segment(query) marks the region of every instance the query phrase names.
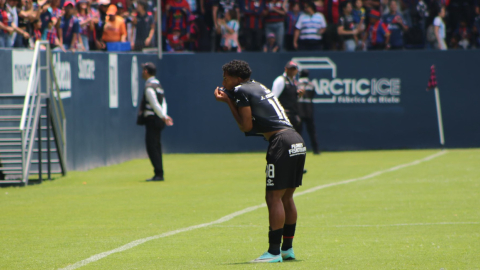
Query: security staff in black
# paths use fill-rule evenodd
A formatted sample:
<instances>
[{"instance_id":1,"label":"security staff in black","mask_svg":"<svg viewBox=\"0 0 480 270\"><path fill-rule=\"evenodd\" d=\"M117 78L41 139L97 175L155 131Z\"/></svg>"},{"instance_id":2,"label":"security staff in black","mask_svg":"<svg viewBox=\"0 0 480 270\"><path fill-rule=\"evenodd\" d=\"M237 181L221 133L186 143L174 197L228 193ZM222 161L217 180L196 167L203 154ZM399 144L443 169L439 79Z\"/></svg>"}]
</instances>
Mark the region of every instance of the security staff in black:
<instances>
[{"instance_id":1,"label":"security staff in black","mask_svg":"<svg viewBox=\"0 0 480 270\"><path fill-rule=\"evenodd\" d=\"M263 85L250 79L251 70L247 62L234 60L223 66L223 89L217 87L214 93L216 100L227 103L240 129L248 135L262 135L269 143L266 159L267 163L266 172L266 201L269 213L269 222L270 226L269 237L269 250L252 262L279 262L283 260L296 259L293 252L292 243L296 227L297 213L293 197L296 188L302 185L303 171L306 155L306 150L303 139L293 128L281 105L273 93Z\"/></svg>"},{"instance_id":2,"label":"security staff in black","mask_svg":"<svg viewBox=\"0 0 480 270\"><path fill-rule=\"evenodd\" d=\"M164 174L162 160L161 132L165 126L173 126L173 119L167 115L167 104L164 95L164 91L159 81L155 78L156 68L154 64L149 62L142 65L143 69L142 76L146 81L144 94L140 106L137 120L137 124L144 125L146 126L146 147L148 155L153 166L155 175L146 181L164 181Z\"/></svg>"},{"instance_id":3,"label":"security staff in black","mask_svg":"<svg viewBox=\"0 0 480 270\"><path fill-rule=\"evenodd\" d=\"M299 90L303 92L303 95L299 97L298 102L298 111L301 121L300 129L299 133L301 133L304 123L308 133L312 144L313 154L320 154L317 138L314 116L313 99L315 92L315 87L309 80L309 71L306 69L302 69L300 72L299 78L297 86Z\"/></svg>"},{"instance_id":4,"label":"security staff in black","mask_svg":"<svg viewBox=\"0 0 480 270\"><path fill-rule=\"evenodd\" d=\"M290 121L297 132L301 129L301 120L298 114L297 103L298 96L302 94L302 93L298 91L296 84L295 77L298 72L298 67L296 63L290 60L285 67L285 72L281 76L277 77L273 83L272 90L273 93L278 99L284 108L287 115Z\"/></svg>"}]
</instances>

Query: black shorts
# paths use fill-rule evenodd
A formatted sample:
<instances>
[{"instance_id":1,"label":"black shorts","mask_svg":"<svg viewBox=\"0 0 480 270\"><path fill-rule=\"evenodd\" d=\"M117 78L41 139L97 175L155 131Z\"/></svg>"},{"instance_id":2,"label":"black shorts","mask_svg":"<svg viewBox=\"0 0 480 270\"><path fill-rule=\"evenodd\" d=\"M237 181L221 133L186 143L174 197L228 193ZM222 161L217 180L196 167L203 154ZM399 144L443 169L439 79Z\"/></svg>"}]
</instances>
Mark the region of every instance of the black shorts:
<instances>
[{"instance_id":1,"label":"black shorts","mask_svg":"<svg viewBox=\"0 0 480 270\"><path fill-rule=\"evenodd\" d=\"M303 138L294 129L286 129L288 130L278 132L271 137L269 141L269 146L266 158L267 162L266 171L266 190L279 190L289 188L295 188L302 185L303 172L306 155L306 148Z\"/></svg>"}]
</instances>

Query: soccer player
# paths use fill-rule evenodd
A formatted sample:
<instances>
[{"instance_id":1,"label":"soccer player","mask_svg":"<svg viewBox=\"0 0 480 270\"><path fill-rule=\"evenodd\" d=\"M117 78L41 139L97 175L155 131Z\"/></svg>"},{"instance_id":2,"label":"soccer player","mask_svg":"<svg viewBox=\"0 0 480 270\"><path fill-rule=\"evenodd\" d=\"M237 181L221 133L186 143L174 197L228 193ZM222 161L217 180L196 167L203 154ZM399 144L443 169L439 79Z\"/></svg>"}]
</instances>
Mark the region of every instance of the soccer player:
<instances>
[{"instance_id":1,"label":"soccer player","mask_svg":"<svg viewBox=\"0 0 480 270\"><path fill-rule=\"evenodd\" d=\"M293 128L282 107L273 93L263 85L253 80L250 80L251 70L247 62L235 60L223 65L223 83L224 89L217 87L214 93L216 100L227 103L241 131L249 135L262 135L269 143L266 158L267 162L266 173L266 201L268 209L270 230L268 234L269 240L269 250L251 262L280 262L287 260L295 259L292 244L296 226L297 212L293 198L294 190L302 184L303 171L306 155L306 150L303 139Z\"/></svg>"}]
</instances>

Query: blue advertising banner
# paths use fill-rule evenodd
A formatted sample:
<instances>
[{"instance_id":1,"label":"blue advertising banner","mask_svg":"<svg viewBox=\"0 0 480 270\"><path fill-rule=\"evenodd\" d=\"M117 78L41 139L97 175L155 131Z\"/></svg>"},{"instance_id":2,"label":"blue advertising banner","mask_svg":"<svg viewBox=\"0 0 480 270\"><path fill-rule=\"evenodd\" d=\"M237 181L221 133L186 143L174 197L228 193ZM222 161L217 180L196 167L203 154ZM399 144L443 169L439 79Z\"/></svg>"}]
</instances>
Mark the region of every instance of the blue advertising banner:
<instances>
[{"instance_id":1,"label":"blue advertising banner","mask_svg":"<svg viewBox=\"0 0 480 270\"><path fill-rule=\"evenodd\" d=\"M222 85L222 65L235 58L248 61L253 71L252 78L270 88L276 77L282 74L286 63L291 60L296 61L301 69L308 69L316 92L314 100L315 119L321 150L401 149L406 148L440 148L434 94L426 90L431 64L436 66L443 113L446 147L480 147L480 126L477 122L480 116L480 93L475 81L480 55L477 51L394 51L388 52L346 53L341 52L291 53L267 54L262 53L165 55L161 61L154 55L139 54L87 53L54 53L53 58L67 116L67 155L69 169L84 170L99 166L114 164L134 158L146 157L144 142L144 128L135 124L138 105L143 95L144 86L141 63L154 62L157 66L157 76L164 88L168 106L168 113L176 123L162 132L163 152L176 153L265 151L268 143L260 137L247 138L239 130L226 105L215 101L213 94L214 88ZM13 93L22 91L25 78L21 76L28 67L29 51L0 50L0 55L1 93ZM309 140L306 131L303 135L309 147Z\"/></svg>"}]
</instances>

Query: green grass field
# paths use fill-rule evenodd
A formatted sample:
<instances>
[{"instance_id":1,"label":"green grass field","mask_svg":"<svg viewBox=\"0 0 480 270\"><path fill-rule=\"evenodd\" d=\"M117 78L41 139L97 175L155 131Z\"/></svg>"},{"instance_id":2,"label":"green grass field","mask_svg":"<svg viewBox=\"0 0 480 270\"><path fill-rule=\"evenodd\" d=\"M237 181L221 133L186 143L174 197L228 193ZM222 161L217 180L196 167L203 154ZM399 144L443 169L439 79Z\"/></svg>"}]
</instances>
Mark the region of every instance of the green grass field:
<instances>
[{"instance_id":1,"label":"green grass field","mask_svg":"<svg viewBox=\"0 0 480 270\"><path fill-rule=\"evenodd\" d=\"M268 265L246 263L266 251L268 223L266 207L245 213L227 221L152 240L87 264L79 269L439 269L480 269L480 149L452 150L435 158L415 165L411 163L439 152L438 150L345 152L325 153L319 156L308 155L304 183L299 192L318 186L354 179L359 180L330 186L295 197L299 215L294 247L298 260ZM153 170L148 160L136 160L118 165L96 169L86 172L69 172L68 176L25 188L0 188L0 269L55 269L64 268L103 252L113 250L136 240L217 220L227 215L264 202L264 181L265 153L247 154L170 154L164 156L166 182L145 182ZM380 171L384 173L361 180L357 179ZM410 165L391 171L384 171L403 164Z\"/></svg>"}]
</instances>

